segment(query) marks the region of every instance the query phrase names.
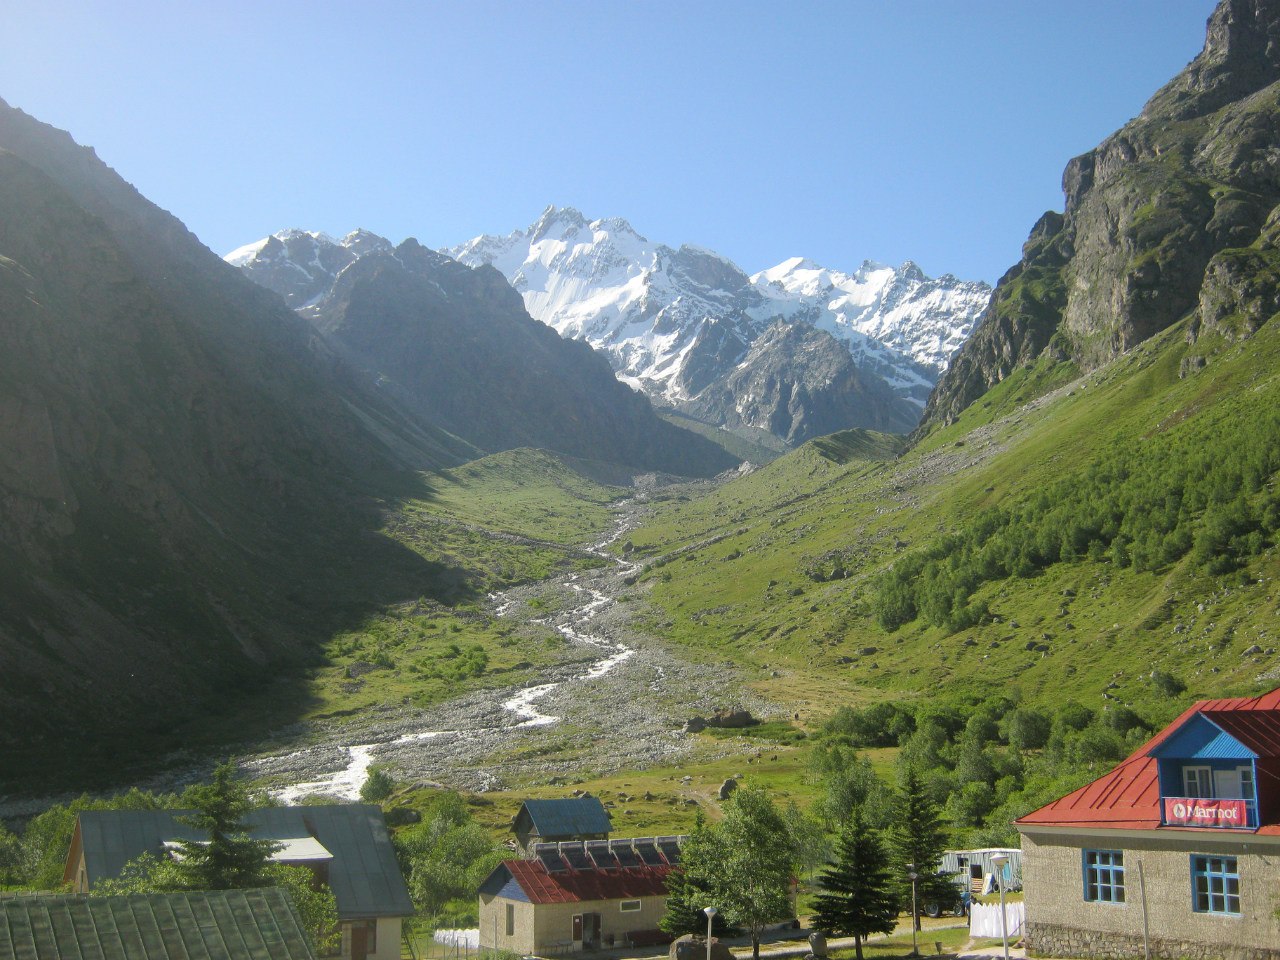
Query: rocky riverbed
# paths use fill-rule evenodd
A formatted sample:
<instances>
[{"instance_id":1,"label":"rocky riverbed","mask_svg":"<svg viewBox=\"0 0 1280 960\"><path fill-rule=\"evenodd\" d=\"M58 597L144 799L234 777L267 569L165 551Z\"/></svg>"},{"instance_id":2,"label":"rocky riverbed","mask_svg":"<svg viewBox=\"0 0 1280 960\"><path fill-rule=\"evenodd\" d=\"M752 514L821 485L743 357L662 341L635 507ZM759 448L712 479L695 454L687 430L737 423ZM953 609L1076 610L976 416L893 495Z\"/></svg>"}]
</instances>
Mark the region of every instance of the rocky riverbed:
<instances>
[{"instance_id":1,"label":"rocky riverbed","mask_svg":"<svg viewBox=\"0 0 1280 960\"><path fill-rule=\"evenodd\" d=\"M355 798L371 763L385 764L398 780L440 784L479 792L524 783L565 780L623 769L671 763L689 755L701 741L681 731L686 718L733 704L764 717L779 710L746 690L730 664L691 664L644 635L635 622L644 602L636 587L628 584L636 569L608 552L609 545L634 526L645 502L639 498L619 503L613 534L587 548L613 561L607 567L505 591L488 598L488 613L558 631L567 639L565 658L530 686L474 692L427 711L393 709L328 728L312 725L298 733L308 744L241 758L247 770L278 785L276 794L288 803L312 793ZM717 752L734 750L731 744L715 745Z\"/></svg>"}]
</instances>

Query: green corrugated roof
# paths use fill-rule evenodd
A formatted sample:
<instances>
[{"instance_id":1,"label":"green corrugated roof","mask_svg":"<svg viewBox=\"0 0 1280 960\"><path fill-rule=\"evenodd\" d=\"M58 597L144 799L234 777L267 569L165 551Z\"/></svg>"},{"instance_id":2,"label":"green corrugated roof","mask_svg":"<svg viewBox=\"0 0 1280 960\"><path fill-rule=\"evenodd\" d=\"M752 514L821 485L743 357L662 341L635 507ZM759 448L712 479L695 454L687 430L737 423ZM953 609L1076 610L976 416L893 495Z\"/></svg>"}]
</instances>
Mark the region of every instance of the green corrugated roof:
<instances>
[{"instance_id":1,"label":"green corrugated roof","mask_svg":"<svg viewBox=\"0 0 1280 960\"><path fill-rule=\"evenodd\" d=\"M292 901L282 889L260 889L107 896L32 896L0 900L0 960L316 960Z\"/></svg>"},{"instance_id":2,"label":"green corrugated roof","mask_svg":"<svg viewBox=\"0 0 1280 960\"><path fill-rule=\"evenodd\" d=\"M379 807L362 803L297 807L271 807L255 809L248 819L254 837L276 839L313 836L334 856L328 865L329 879L341 919L412 915L414 910ZM175 819L191 812L180 810L99 810L80 812L79 821L89 885L93 887L99 880L118 876L126 863L148 852L161 857L165 840L201 839L203 835Z\"/></svg>"},{"instance_id":3,"label":"green corrugated roof","mask_svg":"<svg viewBox=\"0 0 1280 960\"><path fill-rule=\"evenodd\" d=\"M526 800L517 816L517 820L523 815L527 816L533 827L533 832L543 838L567 838L610 833L611 822L607 812L597 797L588 797L536 800Z\"/></svg>"}]
</instances>

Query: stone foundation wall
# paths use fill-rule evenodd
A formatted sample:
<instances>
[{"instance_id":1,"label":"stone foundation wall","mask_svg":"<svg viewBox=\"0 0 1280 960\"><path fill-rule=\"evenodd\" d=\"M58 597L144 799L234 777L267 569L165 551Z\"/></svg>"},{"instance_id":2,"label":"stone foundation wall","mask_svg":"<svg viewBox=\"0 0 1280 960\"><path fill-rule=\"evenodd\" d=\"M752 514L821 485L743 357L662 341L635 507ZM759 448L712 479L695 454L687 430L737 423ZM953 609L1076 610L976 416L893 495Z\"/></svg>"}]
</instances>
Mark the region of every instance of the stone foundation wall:
<instances>
[{"instance_id":1,"label":"stone foundation wall","mask_svg":"<svg viewBox=\"0 0 1280 960\"><path fill-rule=\"evenodd\" d=\"M1113 932L1090 931L1056 924L1027 922L1025 933L1028 957L1096 958L1100 960L1131 960L1144 957L1143 937ZM1280 944L1274 949L1161 938L1153 935L1150 940L1151 955L1166 960L1280 960Z\"/></svg>"}]
</instances>

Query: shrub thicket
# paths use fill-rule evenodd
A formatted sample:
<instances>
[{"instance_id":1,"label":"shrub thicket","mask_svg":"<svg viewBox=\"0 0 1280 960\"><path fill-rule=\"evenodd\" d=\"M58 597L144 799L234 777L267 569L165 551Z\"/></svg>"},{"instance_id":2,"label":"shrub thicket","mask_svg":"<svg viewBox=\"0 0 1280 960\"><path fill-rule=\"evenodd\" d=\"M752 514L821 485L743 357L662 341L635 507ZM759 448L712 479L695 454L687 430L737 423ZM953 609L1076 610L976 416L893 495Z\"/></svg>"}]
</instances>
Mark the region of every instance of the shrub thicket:
<instances>
[{"instance_id":1,"label":"shrub thicket","mask_svg":"<svg viewBox=\"0 0 1280 960\"><path fill-rule=\"evenodd\" d=\"M919 617L953 632L974 625L988 615L987 605L973 596L982 584L1009 578L1028 578L1055 564L1086 558L1141 570L1156 570L1187 557L1210 574L1230 573L1261 552L1280 529L1280 492L1273 481L1280 464L1280 411L1264 407L1197 423L1182 430L1153 435L1135 444L1114 443L1084 469L1068 473L1015 504L985 509L952 533L900 559L879 581L872 606L879 624L890 631Z\"/></svg>"}]
</instances>

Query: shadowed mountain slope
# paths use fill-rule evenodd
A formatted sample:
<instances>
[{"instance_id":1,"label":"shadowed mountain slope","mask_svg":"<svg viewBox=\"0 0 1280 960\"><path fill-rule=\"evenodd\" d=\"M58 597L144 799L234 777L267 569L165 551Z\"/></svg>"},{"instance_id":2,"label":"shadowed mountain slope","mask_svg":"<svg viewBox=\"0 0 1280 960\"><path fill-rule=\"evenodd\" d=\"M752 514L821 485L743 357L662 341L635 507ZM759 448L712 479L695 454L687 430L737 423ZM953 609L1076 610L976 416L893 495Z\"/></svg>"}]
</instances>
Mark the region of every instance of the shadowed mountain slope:
<instances>
[{"instance_id":1,"label":"shadowed mountain slope","mask_svg":"<svg viewBox=\"0 0 1280 960\"><path fill-rule=\"evenodd\" d=\"M405 468L457 463L468 447L443 433L422 428L364 389L279 300L249 283L66 135L0 103L0 404L0 758L0 782L27 757L54 754L74 741L103 762L128 738L135 752L149 733L163 739L182 719L217 711L285 670L314 658L317 641L392 599L457 590L457 578L379 534L381 502L430 491Z\"/></svg>"}]
</instances>

